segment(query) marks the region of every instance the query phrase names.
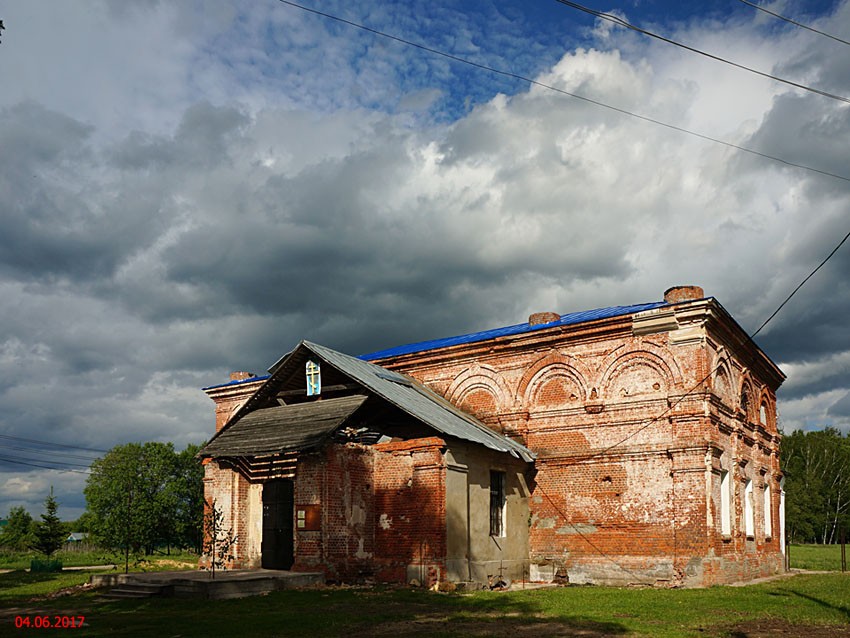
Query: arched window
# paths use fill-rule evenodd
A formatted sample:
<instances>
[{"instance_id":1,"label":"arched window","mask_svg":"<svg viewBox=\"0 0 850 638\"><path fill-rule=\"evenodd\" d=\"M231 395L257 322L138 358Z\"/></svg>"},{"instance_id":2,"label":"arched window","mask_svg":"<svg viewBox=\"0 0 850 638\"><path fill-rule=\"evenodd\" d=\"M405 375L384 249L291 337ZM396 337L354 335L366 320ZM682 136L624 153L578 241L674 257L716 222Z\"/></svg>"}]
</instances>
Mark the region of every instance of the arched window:
<instances>
[{"instance_id":1,"label":"arched window","mask_svg":"<svg viewBox=\"0 0 850 638\"><path fill-rule=\"evenodd\" d=\"M724 368L719 368L716 375L713 383L715 394L720 397L722 401L728 404L733 395L730 389L731 388L728 375Z\"/></svg>"},{"instance_id":2,"label":"arched window","mask_svg":"<svg viewBox=\"0 0 850 638\"><path fill-rule=\"evenodd\" d=\"M759 415L759 421L761 425L768 425L767 409L767 405L763 402L760 406Z\"/></svg>"},{"instance_id":3,"label":"arched window","mask_svg":"<svg viewBox=\"0 0 850 638\"><path fill-rule=\"evenodd\" d=\"M306 364L306 378L307 396L318 396L321 392L321 384L320 367L319 363L309 359Z\"/></svg>"},{"instance_id":4,"label":"arched window","mask_svg":"<svg viewBox=\"0 0 850 638\"><path fill-rule=\"evenodd\" d=\"M750 394L748 386L744 386L741 396L740 403L740 408L744 415L745 419L749 420L750 400Z\"/></svg>"}]
</instances>

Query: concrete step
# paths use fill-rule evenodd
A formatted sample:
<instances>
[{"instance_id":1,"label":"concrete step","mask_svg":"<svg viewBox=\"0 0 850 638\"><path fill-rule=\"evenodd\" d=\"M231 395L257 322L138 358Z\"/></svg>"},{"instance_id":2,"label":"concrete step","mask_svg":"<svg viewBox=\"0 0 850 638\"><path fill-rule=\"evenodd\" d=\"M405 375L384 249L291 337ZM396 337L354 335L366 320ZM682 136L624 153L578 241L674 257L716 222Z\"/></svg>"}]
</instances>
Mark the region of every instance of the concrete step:
<instances>
[{"instance_id":1,"label":"concrete step","mask_svg":"<svg viewBox=\"0 0 850 638\"><path fill-rule=\"evenodd\" d=\"M102 595L103 598L116 599L147 598L167 595L170 584L134 582L119 585L110 589L110 591Z\"/></svg>"}]
</instances>

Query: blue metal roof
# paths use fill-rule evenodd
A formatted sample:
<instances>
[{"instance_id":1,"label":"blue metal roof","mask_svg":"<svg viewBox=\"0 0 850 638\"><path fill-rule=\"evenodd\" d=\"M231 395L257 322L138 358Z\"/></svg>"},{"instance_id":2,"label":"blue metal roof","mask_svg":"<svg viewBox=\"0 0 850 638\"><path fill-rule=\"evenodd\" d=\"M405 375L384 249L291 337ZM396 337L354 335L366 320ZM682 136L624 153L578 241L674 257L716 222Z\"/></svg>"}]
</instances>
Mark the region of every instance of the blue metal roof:
<instances>
[{"instance_id":1,"label":"blue metal roof","mask_svg":"<svg viewBox=\"0 0 850 638\"><path fill-rule=\"evenodd\" d=\"M241 384L259 381L263 381L268 379L270 375L266 374L268 375L263 375L250 377L245 379L237 380L232 380L228 382L220 384L210 386L202 388L202 391L204 391L230 386L240 385Z\"/></svg>"},{"instance_id":2,"label":"blue metal roof","mask_svg":"<svg viewBox=\"0 0 850 638\"><path fill-rule=\"evenodd\" d=\"M516 335L554 327L572 325L651 310L668 304L662 301L625 306L615 306L593 310L570 313L561 316L559 320L544 324L532 325L525 323L463 335L409 344L361 355L357 358L368 361L407 354L426 351L446 347L483 341L495 338Z\"/></svg>"}]
</instances>

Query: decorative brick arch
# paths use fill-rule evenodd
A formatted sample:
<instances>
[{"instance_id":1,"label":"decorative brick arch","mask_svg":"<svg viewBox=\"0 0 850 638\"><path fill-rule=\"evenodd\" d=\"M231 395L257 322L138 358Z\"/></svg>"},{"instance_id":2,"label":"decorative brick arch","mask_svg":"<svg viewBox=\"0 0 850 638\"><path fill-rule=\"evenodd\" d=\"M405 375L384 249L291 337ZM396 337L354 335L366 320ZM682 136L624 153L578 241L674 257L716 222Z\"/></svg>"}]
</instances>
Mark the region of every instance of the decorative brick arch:
<instances>
[{"instance_id":1,"label":"decorative brick arch","mask_svg":"<svg viewBox=\"0 0 850 638\"><path fill-rule=\"evenodd\" d=\"M611 386L625 374L633 374L635 380L640 382L641 388L636 391L640 394L658 394L666 396L673 388L681 387L683 382L681 372L669 353L648 343L643 343L640 350L634 350L621 354L614 352L604 361L601 367L603 373L599 383L601 398L612 400L618 399L617 390ZM646 388L642 387L651 381L650 385Z\"/></svg>"},{"instance_id":2,"label":"decorative brick arch","mask_svg":"<svg viewBox=\"0 0 850 638\"><path fill-rule=\"evenodd\" d=\"M773 431L777 431L776 422L776 410L775 403L766 387L762 387L758 396L759 398L757 404L754 406L756 410L757 423L761 424L766 428ZM765 418L762 422L761 413L763 407L765 414Z\"/></svg>"},{"instance_id":3,"label":"decorative brick arch","mask_svg":"<svg viewBox=\"0 0 850 638\"><path fill-rule=\"evenodd\" d=\"M748 371L744 370L742 373L742 377L737 396L738 401L735 407L743 416L744 420L748 422L757 422L758 399L759 395L756 393L754 385Z\"/></svg>"},{"instance_id":4,"label":"decorative brick arch","mask_svg":"<svg viewBox=\"0 0 850 638\"><path fill-rule=\"evenodd\" d=\"M452 403L480 418L495 417L503 408L509 404L508 399L510 392L504 380L493 367L475 364L458 375L451 384L446 394L446 398Z\"/></svg>"},{"instance_id":5,"label":"decorative brick arch","mask_svg":"<svg viewBox=\"0 0 850 638\"><path fill-rule=\"evenodd\" d=\"M589 391L587 379L591 377L590 371L584 363L574 357L555 351L551 351L538 359L527 369L519 383L515 396L518 403L527 409L540 404L541 393L549 383L561 383L562 387L574 388L565 398L569 401L571 394L575 394L577 402L582 403L586 401Z\"/></svg>"},{"instance_id":6,"label":"decorative brick arch","mask_svg":"<svg viewBox=\"0 0 850 638\"><path fill-rule=\"evenodd\" d=\"M711 381L711 386L715 395L719 397L724 404L734 407L736 406L737 396L734 391L735 385L733 381L733 376L728 354L722 346L717 352L711 370L713 371Z\"/></svg>"}]
</instances>

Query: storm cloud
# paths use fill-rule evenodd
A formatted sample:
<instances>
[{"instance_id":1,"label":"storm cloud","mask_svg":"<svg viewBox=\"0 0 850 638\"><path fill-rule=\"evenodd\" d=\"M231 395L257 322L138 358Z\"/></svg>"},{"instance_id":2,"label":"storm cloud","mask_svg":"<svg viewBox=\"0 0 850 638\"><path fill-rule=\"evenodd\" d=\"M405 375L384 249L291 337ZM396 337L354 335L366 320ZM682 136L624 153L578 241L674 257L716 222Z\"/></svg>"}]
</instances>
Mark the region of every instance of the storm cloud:
<instances>
[{"instance_id":1,"label":"storm cloud","mask_svg":"<svg viewBox=\"0 0 850 638\"><path fill-rule=\"evenodd\" d=\"M62 57L51 39L40 52L29 39L56 36L39 8L13 3L0 52L0 75L21 80L0 101L0 434L102 449L130 441L200 442L212 433L212 405L198 388L225 381L229 370L263 371L303 337L355 354L404 343L519 323L536 310L561 312L657 300L671 284L700 284L753 332L848 231L849 183L754 157L535 86L498 78L277 7L218 3L197 25L181 6L153 2L124 9L124 3L86 4L65 16L86 38L73 37ZM486 28L448 5L434 9L456 17L454 31L381 3L361 18L409 37L434 35L434 46L534 76L540 82L828 172L846 174L850 112L844 104L716 67L621 31L589 28L559 40L556 25L528 45L529 34L495 29L517 18L486 4L494 21ZM789 375L779 403L785 429L850 426L850 283L850 246L843 248L756 339ZM679 35L839 90L849 80L846 58L792 30L765 29L757 17L735 13L723 21L693 18L678 24ZM54 482L67 518L81 513L84 477L0 462L0 514L20 503L35 511ZM833 31L850 30L850 4L843 2L825 20ZM38 71L49 81L37 84L23 76L50 54L57 62ZM144 42L133 27L144 19L153 42ZM86 68L75 85L62 74ZM10 440L2 456L16 456Z\"/></svg>"}]
</instances>

